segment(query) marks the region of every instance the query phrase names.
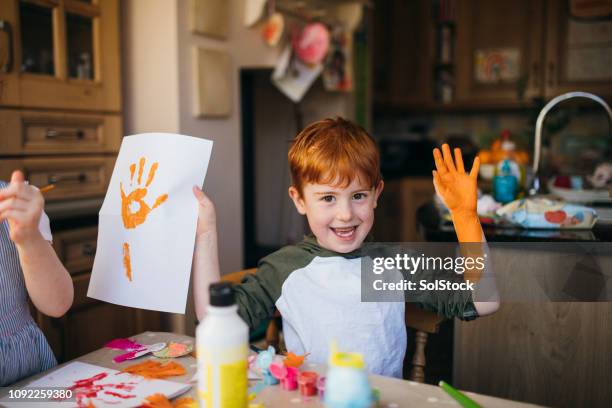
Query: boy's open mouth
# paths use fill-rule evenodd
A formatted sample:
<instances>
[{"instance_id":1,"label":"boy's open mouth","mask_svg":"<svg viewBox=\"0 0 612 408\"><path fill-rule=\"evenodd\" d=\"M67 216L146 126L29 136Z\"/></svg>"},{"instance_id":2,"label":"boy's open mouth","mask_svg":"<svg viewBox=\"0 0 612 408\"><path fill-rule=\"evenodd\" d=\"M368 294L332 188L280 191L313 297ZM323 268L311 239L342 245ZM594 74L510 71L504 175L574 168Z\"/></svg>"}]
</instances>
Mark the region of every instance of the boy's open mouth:
<instances>
[{"instance_id":1,"label":"boy's open mouth","mask_svg":"<svg viewBox=\"0 0 612 408\"><path fill-rule=\"evenodd\" d=\"M348 227L336 228L330 227L335 234L335 235L344 240L349 240L353 238L355 234L357 227L358 226L351 226L353 227Z\"/></svg>"}]
</instances>

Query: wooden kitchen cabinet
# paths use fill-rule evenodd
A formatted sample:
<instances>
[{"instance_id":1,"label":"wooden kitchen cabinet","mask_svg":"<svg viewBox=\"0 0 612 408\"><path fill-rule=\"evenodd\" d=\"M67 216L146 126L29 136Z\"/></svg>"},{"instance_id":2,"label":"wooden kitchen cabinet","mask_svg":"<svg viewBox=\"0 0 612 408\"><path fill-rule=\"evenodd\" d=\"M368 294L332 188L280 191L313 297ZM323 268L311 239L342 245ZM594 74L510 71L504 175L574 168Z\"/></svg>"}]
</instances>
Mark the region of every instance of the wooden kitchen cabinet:
<instances>
[{"instance_id":1,"label":"wooden kitchen cabinet","mask_svg":"<svg viewBox=\"0 0 612 408\"><path fill-rule=\"evenodd\" d=\"M122 137L122 129L121 116L117 114L87 114L67 112L63 113L17 109L0 109L0 128L4 137L0 138L0 152L4 155L60 155L70 153L114 153L118 151Z\"/></svg>"},{"instance_id":2,"label":"wooden kitchen cabinet","mask_svg":"<svg viewBox=\"0 0 612 408\"><path fill-rule=\"evenodd\" d=\"M612 97L612 20L583 19L575 18L570 15L569 2L560 0L550 0L547 2L546 19L547 32L546 37L545 81L545 97L549 99L563 93L573 91L584 91L593 93L601 96Z\"/></svg>"},{"instance_id":3,"label":"wooden kitchen cabinet","mask_svg":"<svg viewBox=\"0 0 612 408\"><path fill-rule=\"evenodd\" d=\"M402 108L433 102L433 52L434 30L431 1L427 0L383 0L375 2L374 23L374 103L379 107Z\"/></svg>"},{"instance_id":4,"label":"wooden kitchen cabinet","mask_svg":"<svg viewBox=\"0 0 612 408\"><path fill-rule=\"evenodd\" d=\"M407 1L395 0L375 2L374 22L374 105L383 115L387 108L405 110L502 109L532 106L534 98L550 99L565 92L576 91L592 92L612 101L612 19L579 18L571 16L569 0L520 0L499 2L487 0L454 0L452 26L454 31L452 60L447 66L454 89L452 100L442 103L434 97L436 61L436 46L440 41L440 32L436 33L434 10L440 4L430 0ZM484 67L484 71L494 71L496 63L500 65L499 54L513 55L518 55L516 73L512 79L477 78L477 66ZM477 64L477 55L486 63Z\"/></svg>"},{"instance_id":5,"label":"wooden kitchen cabinet","mask_svg":"<svg viewBox=\"0 0 612 408\"><path fill-rule=\"evenodd\" d=\"M54 184L55 188L45 193L45 208L50 218L56 253L71 275L75 292L74 303L64 317L58 319L50 318L33 309L33 314L60 362L68 360L99 348L106 342L118 337L127 337L146 330L160 330L161 314L106 303L86 297L97 243L97 214L106 193L123 134L121 95L119 28L119 0L0 0L0 179L9 181L12 170L21 169L32 184L38 186Z\"/></svg>"},{"instance_id":6,"label":"wooden kitchen cabinet","mask_svg":"<svg viewBox=\"0 0 612 408\"><path fill-rule=\"evenodd\" d=\"M3 51L0 56L0 106L104 111L109 112L121 112L120 86L119 25L118 0L95 0L91 2L76 0L3 0L0 4L0 41Z\"/></svg>"},{"instance_id":7,"label":"wooden kitchen cabinet","mask_svg":"<svg viewBox=\"0 0 612 408\"><path fill-rule=\"evenodd\" d=\"M373 235L375 240L379 242L420 242L424 240L418 232L416 216L417 208L433 200L435 192L431 177L407 177L400 179L387 181L375 211L375 219Z\"/></svg>"},{"instance_id":8,"label":"wooden kitchen cabinet","mask_svg":"<svg viewBox=\"0 0 612 408\"><path fill-rule=\"evenodd\" d=\"M544 0L519 0L502 2L483 0L457 0L457 12L456 31L457 35L456 52L456 74L455 81L457 102L493 105L505 105L520 104L542 94L542 65L544 33L543 22ZM518 80L514 81L485 82L477 80L475 72L477 51L487 52L491 50L517 50L519 54Z\"/></svg>"}]
</instances>

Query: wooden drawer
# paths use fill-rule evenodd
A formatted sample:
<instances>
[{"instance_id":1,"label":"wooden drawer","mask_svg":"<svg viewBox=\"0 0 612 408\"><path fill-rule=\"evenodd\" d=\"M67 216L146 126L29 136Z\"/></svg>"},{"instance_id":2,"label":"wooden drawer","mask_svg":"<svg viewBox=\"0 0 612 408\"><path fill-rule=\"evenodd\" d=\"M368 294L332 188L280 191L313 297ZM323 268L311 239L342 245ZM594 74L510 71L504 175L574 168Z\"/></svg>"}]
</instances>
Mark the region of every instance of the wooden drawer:
<instances>
[{"instance_id":1,"label":"wooden drawer","mask_svg":"<svg viewBox=\"0 0 612 408\"><path fill-rule=\"evenodd\" d=\"M54 184L56 188L44 194L47 202L72 200L104 196L112 173L115 157L97 157L79 158L67 157L65 158L40 158L0 159L0 179L9 181L12 170L21 169L31 184L41 187L50 184Z\"/></svg>"},{"instance_id":2,"label":"wooden drawer","mask_svg":"<svg viewBox=\"0 0 612 408\"><path fill-rule=\"evenodd\" d=\"M117 115L54 113L8 109L0 109L0 129L3 136L0 140L0 151L2 155L41 154L99 153L114 153L118 151L121 142L122 134L121 116Z\"/></svg>"},{"instance_id":3,"label":"wooden drawer","mask_svg":"<svg viewBox=\"0 0 612 408\"><path fill-rule=\"evenodd\" d=\"M91 227L65 231L62 231L53 235L53 245L59 258L66 268L72 275L84 272L90 272L92 268L96 249L97 239L97 227Z\"/></svg>"}]
</instances>

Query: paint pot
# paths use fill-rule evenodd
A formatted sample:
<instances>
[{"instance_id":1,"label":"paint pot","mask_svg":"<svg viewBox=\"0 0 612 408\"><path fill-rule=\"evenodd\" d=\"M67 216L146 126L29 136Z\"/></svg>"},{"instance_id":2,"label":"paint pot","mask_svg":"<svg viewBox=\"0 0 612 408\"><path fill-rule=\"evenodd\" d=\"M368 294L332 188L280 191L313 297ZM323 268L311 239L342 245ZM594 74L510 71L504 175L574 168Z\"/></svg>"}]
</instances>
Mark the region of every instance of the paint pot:
<instances>
[{"instance_id":1,"label":"paint pot","mask_svg":"<svg viewBox=\"0 0 612 408\"><path fill-rule=\"evenodd\" d=\"M299 391L302 396L313 396L317 394L317 389L316 385L318 376L316 372L309 371L306 371L299 373L298 378Z\"/></svg>"},{"instance_id":2,"label":"paint pot","mask_svg":"<svg viewBox=\"0 0 612 408\"><path fill-rule=\"evenodd\" d=\"M325 385L326 377L320 377L317 382L317 385L318 393L321 399L325 398L324 397Z\"/></svg>"},{"instance_id":3,"label":"paint pot","mask_svg":"<svg viewBox=\"0 0 612 408\"><path fill-rule=\"evenodd\" d=\"M297 390L298 384L297 380L298 376L298 369L294 367L287 367L282 363L274 362L270 365L269 369L272 376L280 381L280 385L281 389L289 391Z\"/></svg>"}]
</instances>

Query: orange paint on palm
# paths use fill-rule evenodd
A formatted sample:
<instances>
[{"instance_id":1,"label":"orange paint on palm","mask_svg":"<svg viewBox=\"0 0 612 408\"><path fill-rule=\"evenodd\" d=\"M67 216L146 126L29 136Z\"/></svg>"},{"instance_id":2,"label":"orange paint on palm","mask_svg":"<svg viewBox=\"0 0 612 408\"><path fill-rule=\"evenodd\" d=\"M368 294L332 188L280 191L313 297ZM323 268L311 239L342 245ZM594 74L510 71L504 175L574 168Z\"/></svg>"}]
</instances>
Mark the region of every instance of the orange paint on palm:
<instances>
[{"instance_id":1,"label":"orange paint on palm","mask_svg":"<svg viewBox=\"0 0 612 408\"><path fill-rule=\"evenodd\" d=\"M130 251L129 244L124 242L123 247L123 260L125 272L127 277L130 282L132 281L131 260L130 255Z\"/></svg>"}]
</instances>

